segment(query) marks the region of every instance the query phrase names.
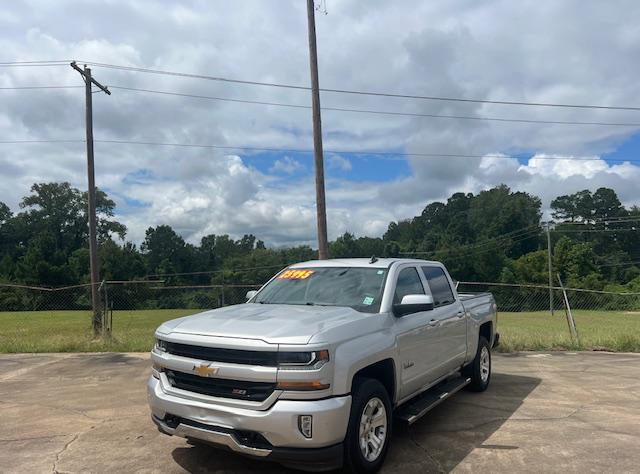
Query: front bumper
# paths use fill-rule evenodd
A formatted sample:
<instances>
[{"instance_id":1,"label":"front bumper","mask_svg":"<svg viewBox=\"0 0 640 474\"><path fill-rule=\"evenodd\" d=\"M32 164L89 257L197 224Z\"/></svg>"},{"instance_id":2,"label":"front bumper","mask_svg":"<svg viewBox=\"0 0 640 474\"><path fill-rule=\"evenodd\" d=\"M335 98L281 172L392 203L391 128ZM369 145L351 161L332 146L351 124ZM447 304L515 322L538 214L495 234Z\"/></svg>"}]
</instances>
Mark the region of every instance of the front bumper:
<instances>
[{"instance_id":1,"label":"front bumper","mask_svg":"<svg viewBox=\"0 0 640 474\"><path fill-rule=\"evenodd\" d=\"M196 439L219 446L225 447L237 453L275 461L302 468L307 462L312 463L307 469L324 470L339 467L333 464L342 462L342 443L346 433L351 405L351 396L329 398L322 400L277 400L267 411L228 406L180 397L164 390L162 382L152 376L148 383L148 397L153 420L161 431L167 434ZM301 434L298 427L298 415L313 415L313 438L307 439ZM254 434L260 438L259 442L248 442Z\"/></svg>"},{"instance_id":2,"label":"front bumper","mask_svg":"<svg viewBox=\"0 0 640 474\"><path fill-rule=\"evenodd\" d=\"M179 436L209 444L215 447L229 450L245 456L280 463L288 467L309 471L325 471L339 469L343 464L343 447L342 443L322 448L286 448L269 446L253 447L242 443L248 438L241 431L206 425L188 420L170 417L170 422L158 418L152 414L151 419L157 426L160 431L166 434ZM255 442L255 437L251 440Z\"/></svg>"}]
</instances>

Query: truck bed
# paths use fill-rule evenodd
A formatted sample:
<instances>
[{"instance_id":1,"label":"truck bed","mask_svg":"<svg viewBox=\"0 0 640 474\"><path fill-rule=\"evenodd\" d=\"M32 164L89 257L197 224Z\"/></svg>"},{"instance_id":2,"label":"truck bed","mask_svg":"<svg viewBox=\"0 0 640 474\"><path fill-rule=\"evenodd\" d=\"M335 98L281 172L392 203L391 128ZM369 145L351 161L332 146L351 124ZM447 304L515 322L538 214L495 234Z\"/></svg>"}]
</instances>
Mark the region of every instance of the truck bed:
<instances>
[{"instance_id":1,"label":"truck bed","mask_svg":"<svg viewBox=\"0 0 640 474\"><path fill-rule=\"evenodd\" d=\"M491 293L487 292L480 292L474 293L476 292L472 293L458 293L459 299L464 302L473 299L486 296L491 296Z\"/></svg>"}]
</instances>

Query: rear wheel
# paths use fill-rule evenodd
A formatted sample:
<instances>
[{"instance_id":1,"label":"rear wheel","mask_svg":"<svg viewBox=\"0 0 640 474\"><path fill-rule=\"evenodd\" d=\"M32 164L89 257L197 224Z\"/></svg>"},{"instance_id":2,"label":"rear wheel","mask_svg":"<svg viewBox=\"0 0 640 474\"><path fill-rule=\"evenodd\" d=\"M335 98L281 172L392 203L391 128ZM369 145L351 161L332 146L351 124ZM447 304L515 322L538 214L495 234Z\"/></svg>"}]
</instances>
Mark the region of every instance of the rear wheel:
<instances>
[{"instance_id":1,"label":"rear wheel","mask_svg":"<svg viewBox=\"0 0 640 474\"><path fill-rule=\"evenodd\" d=\"M491 375L491 354L489 344L485 337L480 336L476 355L472 363L465 367L463 371L464 375L471 378L471 382L468 386L471 391L481 392L486 390L489 384Z\"/></svg>"},{"instance_id":2,"label":"rear wheel","mask_svg":"<svg viewBox=\"0 0 640 474\"><path fill-rule=\"evenodd\" d=\"M391 434L392 418L392 410L389 396L384 386L378 381L374 379L356 379L354 383L354 388L352 394L352 405L347 434L345 440L345 465L352 473L376 473L382 465L387 453Z\"/></svg>"}]
</instances>

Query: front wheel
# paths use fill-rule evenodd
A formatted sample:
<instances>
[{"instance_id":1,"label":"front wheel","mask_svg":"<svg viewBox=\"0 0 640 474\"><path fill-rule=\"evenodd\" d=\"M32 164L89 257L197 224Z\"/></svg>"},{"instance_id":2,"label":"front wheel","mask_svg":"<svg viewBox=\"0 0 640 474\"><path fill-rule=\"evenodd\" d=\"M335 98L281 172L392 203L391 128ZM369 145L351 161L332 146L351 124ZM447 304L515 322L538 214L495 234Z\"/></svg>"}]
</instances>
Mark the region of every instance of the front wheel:
<instances>
[{"instance_id":1,"label":"front wheel","mask_svg":"<svg viewBox=\"0 0 640 474\"><path fill-rule=\"evenodd\" d=\"M382 465L388 450L392 423L392 409L388 393L383 385L375 379L359 379L354 382L354 388L352 392L352 405L347 434L345 440L345 465L351 472L367 474L377 472Z\"/></svg>"},{"instance_id":2,"label":"front wheel","mask_svg":"<svg viewBox=\"0 0 640 474\"><path fill-rule=\"evenodd\" d=\"M476 355L472 363L465 367L463 373L466 376L471 378L469 389L476 392L481 392L486 390L489 384L491 375L491 355L489 343L485 337L481 336L479 339L478 347Z\"/></svg>"}]
</instances>

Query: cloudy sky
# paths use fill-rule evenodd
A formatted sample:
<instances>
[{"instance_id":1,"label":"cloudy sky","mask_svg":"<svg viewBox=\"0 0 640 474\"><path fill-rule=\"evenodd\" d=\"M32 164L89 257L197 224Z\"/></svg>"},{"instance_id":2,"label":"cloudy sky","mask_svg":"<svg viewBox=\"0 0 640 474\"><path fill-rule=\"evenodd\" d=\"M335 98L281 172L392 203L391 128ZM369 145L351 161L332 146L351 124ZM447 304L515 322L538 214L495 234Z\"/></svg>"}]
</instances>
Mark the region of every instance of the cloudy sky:
<instances>
[{"instance_id":1,"label":"cloudy sky","mask_svg":"<svg viewBox=\"0 0 640 474\"><path fill-rule=\"evenodd\" d=\"M435 1L327 0L327 14L317 14L320 87L418 95L554 103L640 107L640 3L634 0L610 2L576 0L494 1L459 0ZM426 204L457 191L476 192L501 183L539 195L546 207L553 197L587 188L613 187L626 205L640 204L640 111L532 107L391 98L324 92L322 106L422 114L556 121L599 122L639 126L545 124L374 114L325 110L323 114L329 238L348 230L358 235L381 235L390 221L417 215ZM0 10L0 62L70 59L246 80L308 86L309 78L305 2L301 0L207 1L36 0L9 2ZM128 239L140 242L148 225L169 224L192 243L209 233L254 234L272 245L315 242L315 210L312 154L304 152L167 146L96 142L96 183L117 201L119 219L129 227ZM95 139L297 150L312 149L311 110L303 107L287 107L168 95L117 88L124 87L221 98L309 106L309 91L125 71L93 66L94 77L112 88L113 95L93 94ZM0 140L82 140L84 136L84 89L7 90L1 87L82 85L81 77L67 65L40 67L0 67ZM83 190L86 186L84 143L0 144L0 199L15 210L33 182L68 181ZM419 154L472 155L463 157L423 156Z\"/></svg>"}]
</instances>

